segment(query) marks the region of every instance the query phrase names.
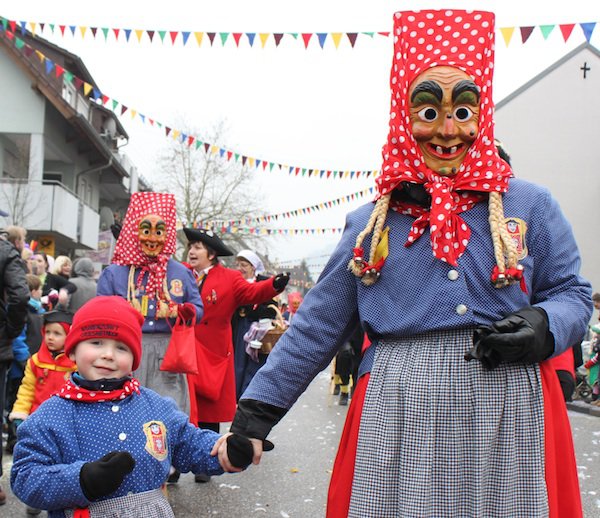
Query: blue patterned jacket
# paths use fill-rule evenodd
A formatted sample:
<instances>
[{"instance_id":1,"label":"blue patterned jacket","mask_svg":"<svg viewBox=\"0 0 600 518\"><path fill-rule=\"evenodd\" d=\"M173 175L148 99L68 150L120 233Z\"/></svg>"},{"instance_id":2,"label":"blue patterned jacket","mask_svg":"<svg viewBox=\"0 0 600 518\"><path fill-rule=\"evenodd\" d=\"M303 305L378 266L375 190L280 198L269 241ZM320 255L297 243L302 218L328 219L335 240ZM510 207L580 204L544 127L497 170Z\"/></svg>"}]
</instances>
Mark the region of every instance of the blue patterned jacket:
<instances>
[{"instance_id":1,"label":"blue patterned jacket","mask_svg":"<svg viewBox=\"0 0 600 518\"><path fill-rule=\"evenodd\" d=\"M217 459L209 454L220 434L207 430L199 429L190 424L187 416L178 409L172 400L161 396L149 389L141 387L141 392L123 400L101 403L85 403L68 400L55 396L43 403L18 429L18 441L14 451L14 459L11 475L11 486L16 496L28 505L40 509L50 510L49 517L63 517L63 509L87 507L90 503L84 495L79 482L80 470L84 463L97 460L112 451L128 451L136 461L134 470L126 476L120 487L109 498L158 489L166 481L171 464L182 472L207 473L213 475L224 473Z\"/></svg>"},{"instance_id":2,"label":"blue patterned jacket","mask_svg":"<svg viewBox=\"0 0 600 518\"><path fill-rule=\"evenodd\" d=\"M241 399L254 399L288 409L316 375L327 366L358 319L372 340L383 338L401 338L428 332L489 324L530 304L546 310L555 343L555 356L581 340L592 313L591 285L579 276L580 258L570 225L547 189L519 179L511 179L508 193L503 196L505 218L519 220L524 233L524 258L519 262L524 266L527 294L517 284L501 289L494 288L490 278L495 262L488 220L489 212L487 203L479 203L472 209L460 214L471 230L471 237L465 252L454 267L433 257L428 231L410 247L404 247L414 218L389 210L385 226L389 226L389 253L379 279L373 286L365 286L348 269L357 235L364 229L373 208L373 203L366 204L348 215L343 235L314 288L310 290L299 309L289 330L283 335L263 368L257 374ZM365 251L371 247L367 238L363 244Z\"/></svg>"}]
</instances>

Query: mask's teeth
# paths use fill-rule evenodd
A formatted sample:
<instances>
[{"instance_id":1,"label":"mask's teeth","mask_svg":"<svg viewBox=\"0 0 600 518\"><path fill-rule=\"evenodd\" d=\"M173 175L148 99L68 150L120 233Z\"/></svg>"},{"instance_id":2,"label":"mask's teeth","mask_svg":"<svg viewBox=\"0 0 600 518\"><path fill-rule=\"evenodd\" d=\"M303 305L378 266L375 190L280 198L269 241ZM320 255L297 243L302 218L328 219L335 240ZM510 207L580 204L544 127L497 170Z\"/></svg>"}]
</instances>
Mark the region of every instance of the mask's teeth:
<instances>
[{"instance_id":1,"label":"mask's teeth","mask_svg":"<svg viewBox=\"0 0 600 518\"><path fill-rule=\"evenodd\" d=\"M457 150L457 146L454 146L450 148L450 154L454 154Z\"/></svg>"},{"instance_id":2,"label":"mask's teeth","mask_svg":"<svg viewBox=\"0 0 600 518\"><path fill-rule=\"evenodd\" d=\"M439 154L443 154L443 150L441 146L436 146L436 152Z\"/></svg>"}]
</instances>

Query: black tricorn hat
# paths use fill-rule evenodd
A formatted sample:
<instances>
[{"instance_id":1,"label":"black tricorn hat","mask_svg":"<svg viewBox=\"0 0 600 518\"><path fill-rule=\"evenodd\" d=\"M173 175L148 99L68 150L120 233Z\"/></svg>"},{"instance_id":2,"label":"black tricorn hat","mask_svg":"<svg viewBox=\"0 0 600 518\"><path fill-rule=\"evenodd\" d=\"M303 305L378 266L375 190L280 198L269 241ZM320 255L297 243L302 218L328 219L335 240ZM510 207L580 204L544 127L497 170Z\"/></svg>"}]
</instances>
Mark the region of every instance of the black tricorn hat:
<instances>
[{"instance_id":1,"label":"black tricorn hat","mask_svg":"<svg viewBox=\"0 0 600 518\"><path fill-rule=\"evenodd\" d=\"M65 323L71 325L73 318L73 313L67 311L57 310L53 310L47 312L43 314L43 320L45 324L54 323Z\"/></svg>"},{"instance_id":2,"label":"black tricorn hat","mask_svg":"<svg viewBox=\"0 0 600 518\"><path fill-rule=\"evenodd\" d=\"M209 229L204 229L182 228L189 242L190 243L201 242L215 251L218 256L231 256L235 254L226 246L216 233Z\"/></svg>"}]
</instances>

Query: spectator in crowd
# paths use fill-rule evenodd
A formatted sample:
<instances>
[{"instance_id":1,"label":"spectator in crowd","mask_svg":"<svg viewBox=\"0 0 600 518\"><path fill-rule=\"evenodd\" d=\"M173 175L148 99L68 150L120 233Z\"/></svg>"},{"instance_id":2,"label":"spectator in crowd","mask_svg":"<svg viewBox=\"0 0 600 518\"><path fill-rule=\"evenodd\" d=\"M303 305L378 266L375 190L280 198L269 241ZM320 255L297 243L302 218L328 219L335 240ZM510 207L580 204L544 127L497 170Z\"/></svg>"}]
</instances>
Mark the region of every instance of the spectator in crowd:
<instances>
[{"instance_id":1,"label":"spectator in crowd","mask_svg":"<svg viewBox=\"0 0 600 518\"><path fill-rule=\"evenodd\" d=\"M54 259L54 263L51 269L51 273L62 277L67 281L70 279L72 270L72 262L70 258L64 255L60 255Z\"/></svg>"},{"instance_id":2,"label":"spectator in crowd","mask_svg":"<svg viewBox=\"0 0 600 518\"><path fill-rule=\"evenodd\" d=\"M42 252L37 252L32 257L32 273L38 276L42 284L42 302L46 310L51 310L58 306L66 307L68 304L68 297L76 291L76 287L61 275L56 274L49 272L49 259L46 253Z\"/></svg>"},{"instance_id":3,"label":"spectator in crowd","mask_svg":"<svg viewBox=\"0 0 600 518\"><path fill-rule=\"evenodd\" d=\"M4 416L4 411L7 373L13 359L12 342L21 332L26 322L29 292L22 261L19 250L10 242L6 238L6 234L0 233L0 306L3 310L0 310L0 416ZM2 474L2 454L3 450L2 441L3 434L0 434L0 478ZM6 494L0 486L0 506L6 503Z\"/></svg>"},{"instance_id":4,"label":"spectator in crowd","mask_svg":"<svg viewBox=\"0 0 600 518\"><path fill-rule=\"evenodd\" d=\"M86 257L81 257L75 261L73 265L72 274L70 281L77 289L70 297L68 305L68 310L74 313L88 301L97 295L97 283L94 277L94 266L92 260Z\"/></svg>"}]
</instances>

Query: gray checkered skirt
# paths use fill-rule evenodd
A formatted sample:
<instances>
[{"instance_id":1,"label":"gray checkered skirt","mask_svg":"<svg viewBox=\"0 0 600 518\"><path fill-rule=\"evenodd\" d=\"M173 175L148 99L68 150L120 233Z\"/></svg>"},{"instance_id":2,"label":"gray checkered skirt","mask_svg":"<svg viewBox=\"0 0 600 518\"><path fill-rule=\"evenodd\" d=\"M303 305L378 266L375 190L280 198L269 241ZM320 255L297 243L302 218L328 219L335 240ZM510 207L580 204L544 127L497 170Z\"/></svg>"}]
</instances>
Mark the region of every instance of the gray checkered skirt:
<instances>
[{"instance_id":1,"label":"gray checkered skirt","mask_svg":"<svg viewBox=\"0 0 600 518\"><path fill-rule=\"evenodd\" d=\"M502 365L492 371L486 371L478 361L465 362L464 355L472 345L472 328L425 334L398 340L384 340L378 343L363 408L360 426L349 516L356 518L437 517L528 517L547 517L549 512L544 474L544 438L543 397L539 368L535 365Z\"/></svg>"},{"instance_id":2,"label":"gray checkered skirt","mask_svg":"<svg viewBox=\"0 0 600 518\"><path fill-rule=\"evenodd\" d=\"M174 518L174 514L170 505L164 494L160 489L128 495L93 503L88 507L90 518ZM65 514L67 518L71 518L75 515L73 510L66 510Z\"/></svg>"}]
</instances>

